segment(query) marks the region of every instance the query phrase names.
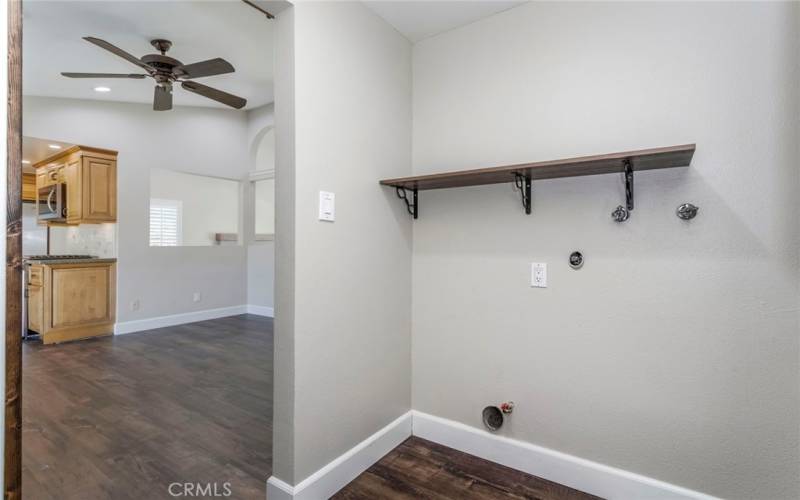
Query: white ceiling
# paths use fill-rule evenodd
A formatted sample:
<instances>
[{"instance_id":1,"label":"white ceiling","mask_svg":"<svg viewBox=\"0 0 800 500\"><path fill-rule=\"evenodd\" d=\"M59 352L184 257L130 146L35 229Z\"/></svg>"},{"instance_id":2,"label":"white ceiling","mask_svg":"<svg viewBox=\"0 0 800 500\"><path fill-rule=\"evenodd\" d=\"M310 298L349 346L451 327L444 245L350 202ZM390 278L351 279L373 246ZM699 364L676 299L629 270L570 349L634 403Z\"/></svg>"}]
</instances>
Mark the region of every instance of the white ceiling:
<instances>
[{"instance_id":1,"label":"white ceiling","mask_svg":"<svg viewBox=\"0 0 800 500\"><path fill-rule=\"evenodd\" d=\"M447 1L438 0L432 1L417 1L413 0L399 1L382 1L368 0L363 2L370 9L385 20L412 42L418 41L452 29L466 25L481 19L525 3L521 1L488 1L484 0L466 1L457 0Z\"/></svg>"},{"instance_id":2,"label":"white ceiling","mask_svg":"<svg viewBox=\"0 0 800 500\"><path fill-rule=\"evenodd\" d=\"M81 72L142 73L138 67L82 39L85 35L101 38L138 57L155 51L148 41L157 38L165 38L173 41L173 48L166 54L186 64L217 57L227 59L236 69L235 73L198 79L199 82L248 99L247 110L273 101L273 40L274 22L239 0L215 1L140 1L23 1L23 94L30 95L152 103L154 80L90 79L71 79L60 76L61 71ZM175 87L174 105L221 107L225 106ZM101 94L93 91L96 86L110 86L111 92Z\"/></svg>"},{"instance_id":3,"label":"white ceiling","mask_svg":"<svg viewBox=\"0 0 800 500\"><path fill-rule=\"evenodd\" d=\"M23 161L29 161L30 163L23 163L23 171L28 172L33 172L34 170L32 165L73 146L73 144L27 136L23 136L22 141L22 155ZM50 145L60 146L59 149L50 148Z\"/></svg>"}]
</instances>

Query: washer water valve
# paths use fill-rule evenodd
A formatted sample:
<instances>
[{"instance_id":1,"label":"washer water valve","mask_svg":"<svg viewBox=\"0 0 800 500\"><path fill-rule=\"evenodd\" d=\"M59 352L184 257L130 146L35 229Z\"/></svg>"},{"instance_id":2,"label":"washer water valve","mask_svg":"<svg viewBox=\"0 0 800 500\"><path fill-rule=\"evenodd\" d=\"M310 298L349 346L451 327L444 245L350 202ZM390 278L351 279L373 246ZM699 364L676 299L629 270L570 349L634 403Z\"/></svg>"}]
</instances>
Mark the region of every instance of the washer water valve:
<instances>
[{"instance_id":1,"label":"washer water valve","mask_svg":"<svg viewBox=\"0 0 800 500\"><path fill-rule=\"evenodd\" d=\"M495 431L501 428L505 419L504 415L509 415L513 412L514 406L514 401L508 401L496 406L491 405L484 408L482 414L482 419L485 426L491 431Z\"/></svg>"},{"instance_id":2,"label":"washer water valve","mask_svg":"<svg viewBox=\"0 0 800 500\"><path fill-rule=\"evenodd\" d=\"M683 203L677 207L676 212L677 217L683 220L690 220L694 218L700 208L690 203Z\"/></svg>"}]
</instances>

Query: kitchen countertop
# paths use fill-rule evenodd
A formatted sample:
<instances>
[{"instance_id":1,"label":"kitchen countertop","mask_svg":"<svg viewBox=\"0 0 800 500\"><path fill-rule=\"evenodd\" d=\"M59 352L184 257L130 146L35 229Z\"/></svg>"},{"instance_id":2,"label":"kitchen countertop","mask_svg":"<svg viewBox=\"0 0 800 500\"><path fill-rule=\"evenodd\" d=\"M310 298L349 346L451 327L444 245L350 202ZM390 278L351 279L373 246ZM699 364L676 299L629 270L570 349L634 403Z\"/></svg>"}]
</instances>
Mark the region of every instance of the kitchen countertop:
<instances>
[{"instance_id":1,"label":"kitchen countertop","mask_svg":"<svg viewBox=\"0 0 800 500\"><path fill-rule=\"evenodd\" d=\"M37 264L42 265L73 264L85 263L89 264L100 263L114 263L118 260L115 258L93 258L89 259L83 258L79 258L75 259L37 259L31 260L25 259L22 261L26 264L35 265Z\"/></svg>"}]
</instances>

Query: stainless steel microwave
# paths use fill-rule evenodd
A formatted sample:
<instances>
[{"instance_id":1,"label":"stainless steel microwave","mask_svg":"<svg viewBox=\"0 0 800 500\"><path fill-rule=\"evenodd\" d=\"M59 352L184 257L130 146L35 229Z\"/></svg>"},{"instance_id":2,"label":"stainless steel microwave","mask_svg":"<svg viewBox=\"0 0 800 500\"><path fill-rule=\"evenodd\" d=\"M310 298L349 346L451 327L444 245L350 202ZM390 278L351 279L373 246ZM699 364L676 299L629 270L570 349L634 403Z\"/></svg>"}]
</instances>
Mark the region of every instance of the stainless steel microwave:
<instances>
[{"instance_id":1,"label":"stainless steel microwave","mask_svg":"<svg viewBox=\"0 0 800 500\"><path fill-rule=\"evenodd\" d=\"M38 218L41 220L65 220L67 214L66 187L66 183L57 183L52 185L40 188L38 192Z\"/></svg>"}]
</instances>

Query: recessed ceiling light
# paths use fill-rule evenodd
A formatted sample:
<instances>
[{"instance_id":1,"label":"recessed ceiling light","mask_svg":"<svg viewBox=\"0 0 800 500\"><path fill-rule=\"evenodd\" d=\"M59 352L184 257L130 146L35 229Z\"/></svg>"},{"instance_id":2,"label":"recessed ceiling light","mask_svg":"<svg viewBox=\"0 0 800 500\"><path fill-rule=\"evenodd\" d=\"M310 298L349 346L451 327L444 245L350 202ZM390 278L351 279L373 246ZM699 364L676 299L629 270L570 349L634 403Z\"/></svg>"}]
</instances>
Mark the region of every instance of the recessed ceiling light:
<instances>
[{"instance_id":1,"label":"recessed ceiling light","mask_svg":"<svg viewBox=\"0 0 800 500\"><path fill-rule=\"evenodd\" d=\"M22 160L22 163L25 164L29 164L32 163L28 160Z\"/></svg>"},{"instance_id":2,"label":"recessed ceiling light","mask_svg":"<svg viewBox=\"0 0 800 500\"><path fill-rule=\"evenodd\" d=\"M108 87L103 86L99 86L94 88L94 91L99 92L109 92L112 90Z\"/></svg>"},{"instance_id":3,"label":"recessed ceiling light","mask_svg":"<svg viewBox=\"0 0 800 500\"><path fill-rule=\"evenodd\" d=\"M55 150L61 149L61 146L54 144L49 144L48 147Z\"/></svg>"}]
</instances>

